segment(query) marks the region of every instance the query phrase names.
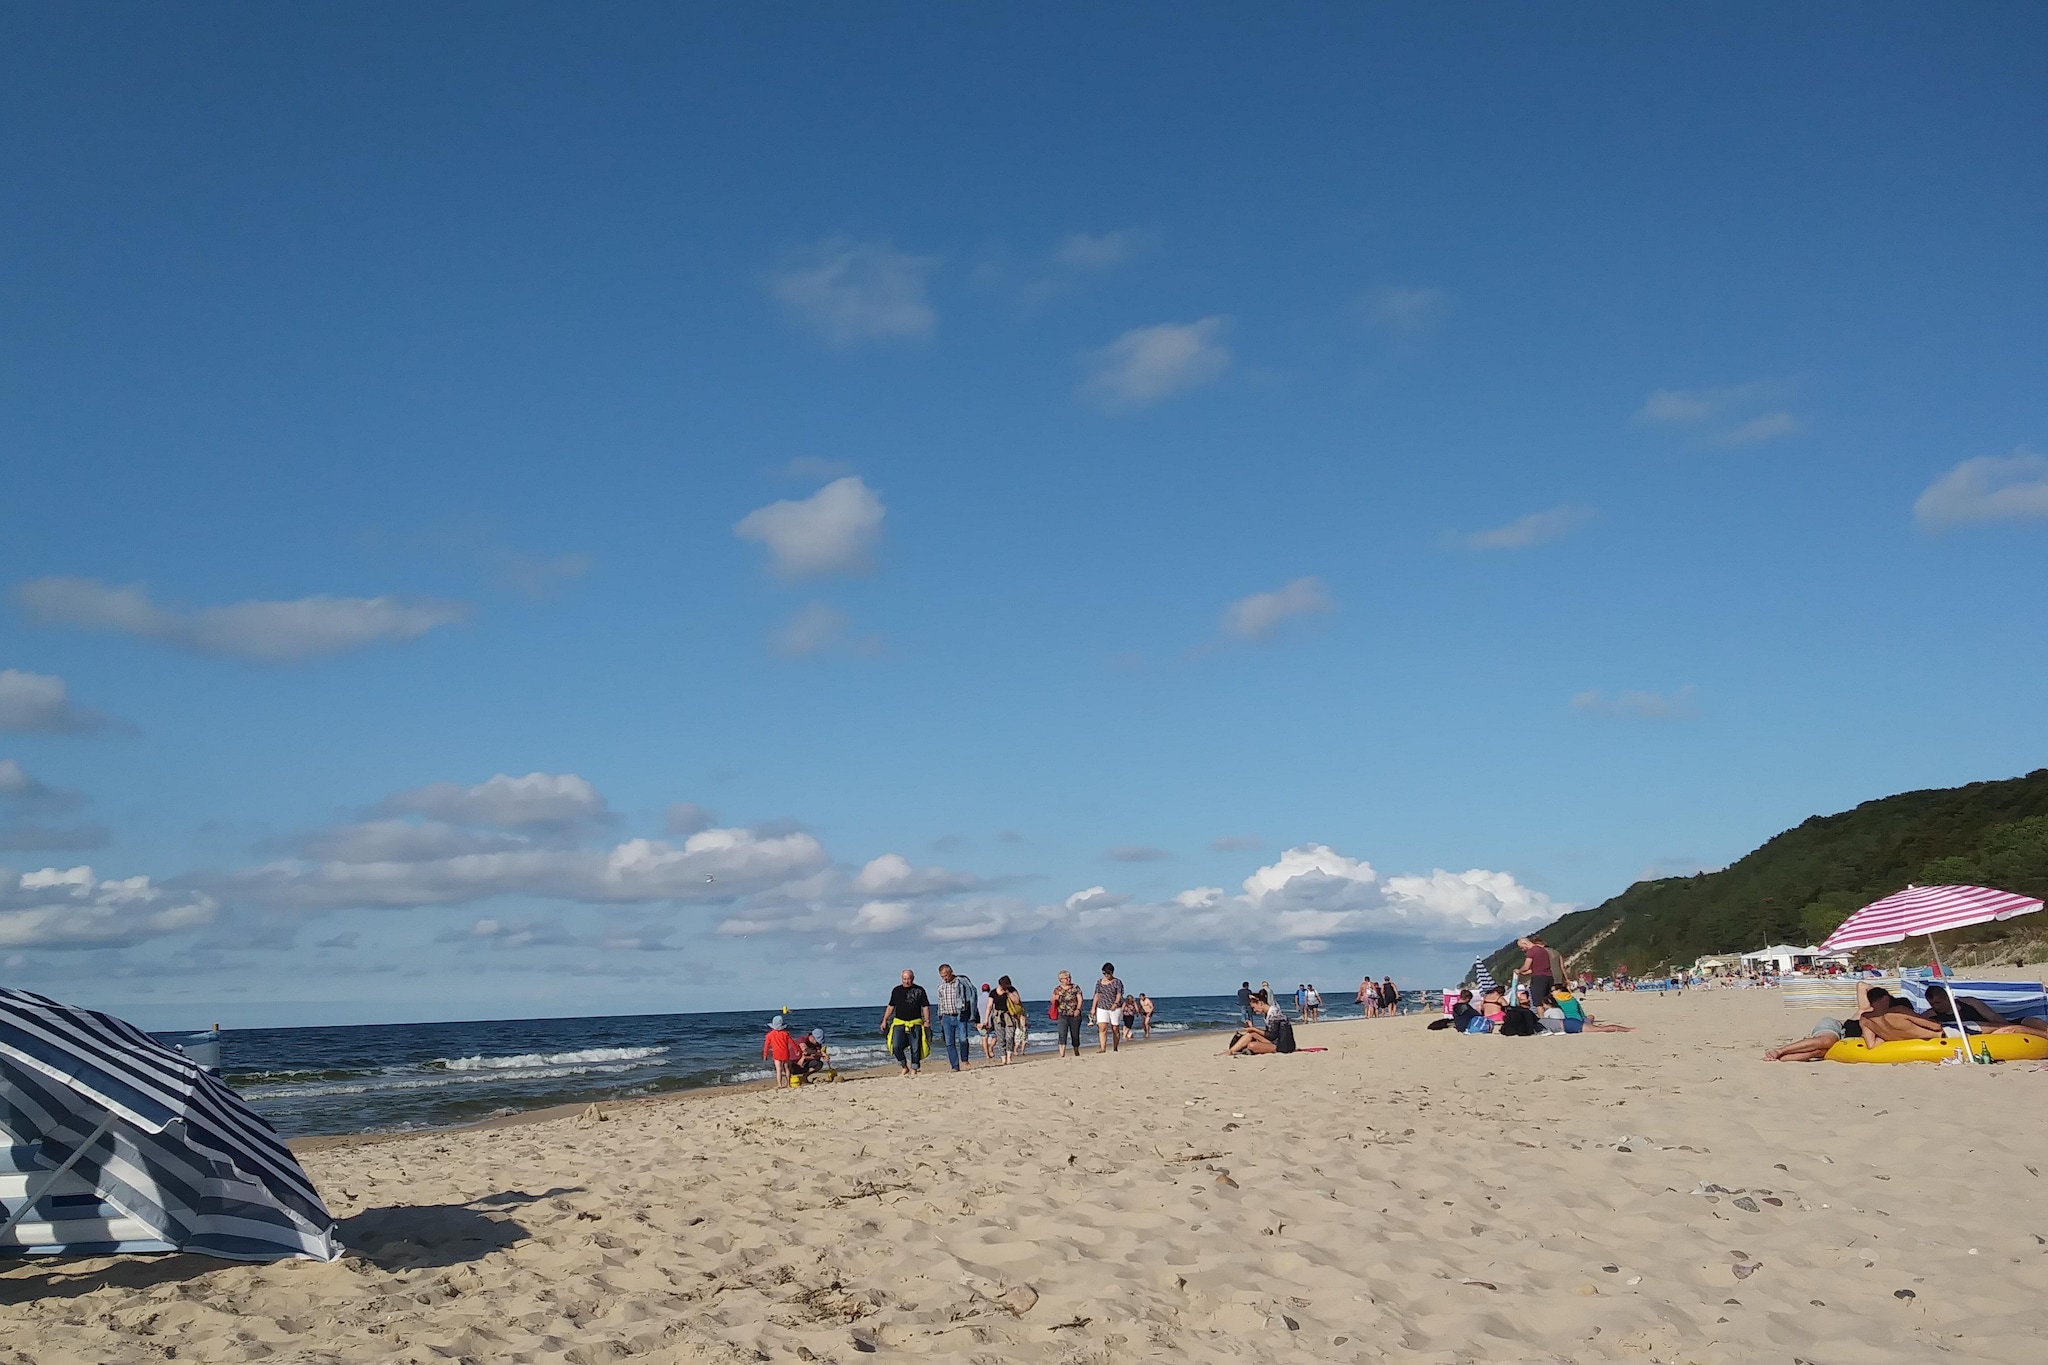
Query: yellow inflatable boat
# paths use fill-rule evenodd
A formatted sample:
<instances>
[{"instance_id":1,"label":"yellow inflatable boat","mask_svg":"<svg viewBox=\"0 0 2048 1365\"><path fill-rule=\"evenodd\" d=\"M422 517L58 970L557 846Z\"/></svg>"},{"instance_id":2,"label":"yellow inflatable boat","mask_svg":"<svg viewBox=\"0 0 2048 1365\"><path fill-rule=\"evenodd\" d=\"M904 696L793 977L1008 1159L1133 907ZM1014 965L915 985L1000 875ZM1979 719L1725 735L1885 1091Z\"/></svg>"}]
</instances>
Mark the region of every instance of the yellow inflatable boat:
<instances>
[{"instance_id":1,"label":"yellow inflatable boat","mask_svg":"<svg viewBox=\"0 0 2048 1365\"><path fill-rule=\"evenodd\" d=\"M1961 1055L1962 1040L1948 1037L1941 1039L1924 1039L1887 1042L1869 1048L1859 1039L1845 1039L1835 1044L1826 1055L1828 1061L1870 1063L1937 1062ZM1972 1052L1978 1059L1988 1054L1996 1061L2048 1060L2048 1038L2030 1034L1989 1034L1973 1036L1969 1041Z\"/></svg>"}]
</instances>

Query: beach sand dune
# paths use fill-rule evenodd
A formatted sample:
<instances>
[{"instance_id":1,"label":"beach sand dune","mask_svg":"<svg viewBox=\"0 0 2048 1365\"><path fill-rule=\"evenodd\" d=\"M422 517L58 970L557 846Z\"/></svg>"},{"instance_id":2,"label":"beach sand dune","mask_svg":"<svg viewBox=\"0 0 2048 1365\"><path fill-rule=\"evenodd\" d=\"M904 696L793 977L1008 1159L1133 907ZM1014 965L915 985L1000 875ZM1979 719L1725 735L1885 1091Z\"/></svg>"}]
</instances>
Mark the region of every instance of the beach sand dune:
<instances>
[{"instance_id":1,"label":"beach sand dune","mask_svg":"<svg viewBox=\"0 0 2048 1365\"><path fill-rule=\"evenodd\" d=\"M1520 1040L1427 1033L1420 1019L1323 1023L1300 1031L1322 1053L1229 1062L1211 1037L1152 1043L1116 1055L777 1092L754 1090L615 1106L604 1123L560 1121L320 1147L306 1156L355 1253L341 1263L229 1267L195 1258L16 1265L0 1277L0 1362L139 1361L851 1361L870 1354L994 1361L1238 1360L1265 1355L1351 1361L1905 1362L2038 1360L2048 1321L2048 1071L2028 1064L1964 1068L1764 1064L1758 1051L1812 1022L1760 991L1593 998L1592 1007L1639 1032Z\"/></svg>"}]
</instances>

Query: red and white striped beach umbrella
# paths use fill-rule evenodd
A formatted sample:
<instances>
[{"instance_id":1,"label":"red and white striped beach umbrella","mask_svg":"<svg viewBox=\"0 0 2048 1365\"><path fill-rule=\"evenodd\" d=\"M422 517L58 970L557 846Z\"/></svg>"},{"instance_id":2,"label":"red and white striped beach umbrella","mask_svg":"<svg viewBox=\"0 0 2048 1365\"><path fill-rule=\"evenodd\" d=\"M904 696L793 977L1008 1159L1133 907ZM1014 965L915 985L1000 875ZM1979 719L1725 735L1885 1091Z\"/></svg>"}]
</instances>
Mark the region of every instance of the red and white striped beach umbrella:
<instances>
[{"instance_id":1,"label":"red and white striped beach umbrella","mask_svg":"<svg viewBox=\"0 0 2048 1365\"><path fill-rule=\"evenodd\" d=\"M1986 887L1949 885L1945 886L1912 886L1864 907L1849 917L1822 945L1823 950L1834 951L1898 942L1908 938L2007 919L2042 910L2044 901Z\"/></svg>"}]
</instances>

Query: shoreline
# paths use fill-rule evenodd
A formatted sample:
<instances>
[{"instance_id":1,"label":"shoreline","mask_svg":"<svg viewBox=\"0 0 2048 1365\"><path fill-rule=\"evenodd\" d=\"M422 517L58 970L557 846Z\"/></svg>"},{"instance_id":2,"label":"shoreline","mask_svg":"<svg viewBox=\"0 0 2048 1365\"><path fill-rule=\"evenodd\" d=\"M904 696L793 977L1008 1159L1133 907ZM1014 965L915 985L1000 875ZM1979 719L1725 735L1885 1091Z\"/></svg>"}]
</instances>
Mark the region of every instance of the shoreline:
<instances>
[{"instance_id":1,"label":"shoreline","mask_svg":"<svg viewBox=\"0 0 2048 1365\"><path fill-rule=\"evenodd\" d=\"M626 1096L565 1104L540 1106L455 1125L327 1134L304 1134L284 1140L295 1153L325 1152L356 1146L384 1145L406 1139L518 1128L576 1119L594 1105L607 1115L635 1108L684 1101L699 1101L712 1095L778 1092L783 1089L770 1080L752 1079L692 1086L659 1094ZM1008 1068L999 1060L975 1058L966 1069L971 1072L999 1071L1042 1060L1060 1060L1056 1040L1039 1050L1037 1033L1032 1033L1033 1047ZM1230 1030L1186 1026L1131 1045L1140 1049L1185 1040L1216 1036ZM834 1086L860 1081L901 1078L895 1062L842 1071ZM925 1059L919 1079L935 1068L950 1075L941 1046ZM1308 1029L1348 1021L1342 1018L1325 1018ZM1089 1043L1083 1051L1091 1056L1095 1049ZM1348 1022L1365 1022L1361 1016ZM1419 1015L1391 1016L1404 1019Z\"/></svg>"}]
</instances>

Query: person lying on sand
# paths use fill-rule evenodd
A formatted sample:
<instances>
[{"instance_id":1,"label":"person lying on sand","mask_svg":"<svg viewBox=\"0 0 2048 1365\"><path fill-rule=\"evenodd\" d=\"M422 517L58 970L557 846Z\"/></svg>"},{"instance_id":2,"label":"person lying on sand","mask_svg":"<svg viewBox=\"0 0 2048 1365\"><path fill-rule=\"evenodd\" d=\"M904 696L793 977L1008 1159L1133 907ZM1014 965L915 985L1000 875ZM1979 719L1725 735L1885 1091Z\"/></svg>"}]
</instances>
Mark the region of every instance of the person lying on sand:
<instances>
[{"instance_id":1,"label":"person lying on sand","mask_svg":"<svg viewBox=\"0 0 2048 1365\"><path fill-rule=\"evenodd\" d=\"M1965 1028L1970 1032L2025 1034L2048 1037L2048 1018L2032 1017L2016 1020L2007 1019L1980 1000L1967 996L1951 997L1947 989L1940 985L1930 985L1926 992L1928 1007L1917 1016L1953 1027L1959 1008Z\"/></svg>"},{"instance_id":2,"label":"person lying on sand","mask_svg":"<svg viewBox=\"0 0 2048 1365\"><path fill-rule=\"evenodd\" d=\"M1846 1032L1853 1032L1854 1020L1828 1018L1817 1022L1807 1037L1767 1050L1763 1055L1766 1061L1812 1062L1824 1060L1829 1050L1840 1041Z\"/></svg>"}]
</instances>

